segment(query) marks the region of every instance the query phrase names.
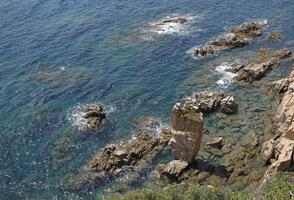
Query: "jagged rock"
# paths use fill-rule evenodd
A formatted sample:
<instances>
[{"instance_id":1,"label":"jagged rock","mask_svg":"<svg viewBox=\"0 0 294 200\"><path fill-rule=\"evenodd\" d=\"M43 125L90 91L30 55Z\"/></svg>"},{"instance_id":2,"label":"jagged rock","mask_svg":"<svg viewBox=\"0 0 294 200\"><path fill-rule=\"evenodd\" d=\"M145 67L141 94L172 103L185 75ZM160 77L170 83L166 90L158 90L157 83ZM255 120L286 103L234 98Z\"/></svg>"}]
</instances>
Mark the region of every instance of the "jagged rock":
<instances>
[{"instance_id":1,"label":"jagged rock","mask_svg":"<svg viewBox=\"0 0 294 200\"><path fill-rule=\"evenodd\" d=\"M226 35L222 37L215 41L209 43L204 47L199 48L194 51L193 54L194 57L210 55L215 53L218 51L226 49L239 48L247 45L252 40L262 35L262 30L263 24L255 22L251 22L249 23L245 23L238 27L230 30L229 34Z\"/></svg>"},{"instance_id":2,"label":"jagged rock","mask_svg":"<svg viewBox=\"0 0 294 200\"><path fill-rule=\"evenodd\" d=\"M252 83L253 81L257 81L263 78L266 74L267 73L280 64L280 59L283 58L289 57L291 54L291 50L287 49L287 47L277 51L271 52L267 51L269 50L262 49L261 52L265 52L259 56L255 62L252 62L248 64L243 67L237 72L237 76L234 77L235 80L240 83Z\"/></svg>"},{"instance_id":3,"label":"jagged rock","mask_svg":"<svg viewBox=\"0 0 294 200\"><path fill-rule=\"evenodd\" d=\"M186 18L182 17L176 17L175 18L165 19L161 21L163 22L160 22L164 24L167 23L174 23L183 24L187 23L188 20Z\"/></svg>"},{"instance_id":4,"label":"jagged rock","mask_svg":"<svg viewBox=\"0 0 294 200\"><path fill-rule=\"evenodd\" d=\"M264 155L272 155L265 158L271 157L277 160L270 166L265 174L263 184L278 171L283 171L289 169L293 164L294 139L294 94L292 89L294 82L294 65L290 74L288 78L288 87L283 96L278 107L275 117L275 127L276 127L274 131L276 136L272 139L264 144L264 148L262 153L266 152ZM267 153L267 148L268 144L273 144L275 147L271 147L269 153ZM274 148L273 152L270 151Z\"/></svg>"},{"instance_id":5,"label":"jagged rock","mask_svg":"<svg viewBox=\"0 0 294 200\"><path fill-rule=\"evenodd\" d=\"M233 96L229 96L227 97L222 99L220 105L220 112L222 112L226 114L230 114L238 112L238 104L235 100Z\"/></svg>"},{"instance_id":6,"label":"jagged rock","mask_svg":"<svg viewBox=\"0 0 294 200\"><path fill-rule=\"evenodd\" d=\"M174 160L165 165L161 165L157 166L157 169L161 175L163 175L173 180L177 180L179 177L188 166L188 163L184 161L180 160Z\"/></svg>"},{"instance_id":7,"label":"jagged rock","mask_svg":"<svg viewBox=\"0 0 294 200\"><path fill-rule=\"evenodd\" d=\"M275 42L279 41L283 39L283 35L281 33L275 32L277 33L272 33L267 36L267 39L271 41Z\"/></svg>"},{"instance_id":8,"label":"jagged rock","mask_svg":"<svg viewBox=\"0 0 294 200\"><path fill-rule=\"evenodd\" d=\"M97 154L94 158L89 161L89 167L92 172L100 172L105 171L113 175L117 174L123 166L135 166L138 168L143 168L146 166L140 166L140 164L146 165L145 161L149 161L161 151L167 145L169 140L171 137L171 131L167 129L162 131L160 138L153 134L144 132L137 134L135 138L125 144L110 144L105 147L103 151Z\"/></svg>"},{"instance_id":9,"label":"jagged rock","mask_svg":"<svg viewBox=\"0 0 294 200\"><path fill-rule=\"evenodd\" d=\"M223 137L213 137L215 138L211 138L207 141L206 145L210 147L217 148L219 149L223 147L222 146Z\"/></svg>"},{"instance_id":10,"label":"jagged rock","mask_svg":"<svg viewBox=\"0 0 294 200\"><path fill-rule=\"evenodd\" d=\"M87 106L86 106L84 110L84 117L87 121L88 127L96 129L101 128L103 121L106 117L106 115L104 111L103 110L102 106L98 104L91 104Z\"/></svg>"}]
</instances>

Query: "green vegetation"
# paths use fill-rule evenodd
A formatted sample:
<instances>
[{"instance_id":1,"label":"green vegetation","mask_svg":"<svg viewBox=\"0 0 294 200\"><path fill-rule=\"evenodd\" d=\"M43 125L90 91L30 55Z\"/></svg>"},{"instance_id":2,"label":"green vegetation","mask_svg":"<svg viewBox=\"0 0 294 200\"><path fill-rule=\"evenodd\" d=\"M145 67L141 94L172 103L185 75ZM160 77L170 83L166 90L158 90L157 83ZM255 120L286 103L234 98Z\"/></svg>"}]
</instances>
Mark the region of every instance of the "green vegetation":
<instances>
[{"instance_id":1,"label":"green vegetation","mask_svg":"<svg viewBox=\"0 0 294 200\"><path fill-rule=\"evenodd\" d=\"M128 192L123 195L113 195L106 198L106 200L253 200L257 199L264 200L289 200L294 199L294 184L290 182L290 177L285 175L280 175L275 178L267 183L259 194L257 194L251 191L240 191L232 192L222 187L202 186L190 183L174 184L169 185L163 188L155 187L146 188L132 191Z\"/></svg>"}]
</instances>

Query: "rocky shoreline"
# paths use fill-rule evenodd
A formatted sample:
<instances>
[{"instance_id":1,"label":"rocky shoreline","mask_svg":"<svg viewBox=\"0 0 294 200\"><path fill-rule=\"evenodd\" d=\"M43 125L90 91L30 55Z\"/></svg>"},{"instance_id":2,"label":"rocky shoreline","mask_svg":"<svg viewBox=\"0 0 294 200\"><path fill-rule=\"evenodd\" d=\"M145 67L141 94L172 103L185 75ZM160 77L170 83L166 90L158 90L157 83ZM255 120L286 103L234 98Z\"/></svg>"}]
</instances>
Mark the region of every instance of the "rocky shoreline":
<instances>
[{"instance_id":1,"label":"rocky shoreline","mask_svg":"<svg viewBox=\"0 0 294 200\"><path fill-rule=\"evenodd\" d=\"M269 135L259 134L252 125L244 138L232 146L224 136L211 136L204 121L220 113L224 124L229 116L238 116L241 108L243 112L260 112L262 108L243 109L242 102L232 95L208 91L195 93L184 100L183 105L176 103L171 111L170 127L163 129L159 134L151 131L141 131L128 141L109 144L95 155L86 165L85 170L76 175L66 176L60 183L63 189L79 189L89 184L94 184L99 180L121 177L131 169L132 175L127 182L131 184L139 179L152 164L158 155L165 151L170 152L174 159L166 163L158 163L151 173L147 176L155 182L175 182L194 181L201 184L203 183L215 185L231 185L236 188L243 188L249 185L255 188L262 185L278 171L293 170L294 132L294 65L290 77L265 84L261 81L269 73L280 66L282 59L287 59L293 54L289 48L283 48L279 50L274 50L263 48L256 53L256 57L226 71L236 74L234 81L240 85L240 89L250 86L261 88L265 88L269 95L274 95L279 101L277 111L273 111L273 117L269 117L268 128L274 133L274 137L267 141ZM254 39L262 35L263 24L252 22L230 30L230 35L219 39L193 52L194 57L210 55L225 49L241 48ZM90 105L85 111L85 117L90 128L101 128L106 117L101 106ZM173 18L160 23L175 23L184 24L188 22L183 18ZM261 114L251 118L253 122L261 117L266 117ZM264 169L258 170L253 167L256 163ZM212 163L208 158L212 158L220 162ZM234 132L232 127L230 132Z\"/></svg>"}]
</instances>

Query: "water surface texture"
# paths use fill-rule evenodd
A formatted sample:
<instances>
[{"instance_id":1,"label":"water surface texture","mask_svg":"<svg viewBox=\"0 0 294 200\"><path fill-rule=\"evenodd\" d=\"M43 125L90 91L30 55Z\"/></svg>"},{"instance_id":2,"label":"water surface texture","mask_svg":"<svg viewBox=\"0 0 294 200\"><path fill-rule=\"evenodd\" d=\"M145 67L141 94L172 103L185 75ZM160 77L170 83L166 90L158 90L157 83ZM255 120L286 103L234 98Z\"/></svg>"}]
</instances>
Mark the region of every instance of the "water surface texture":
<instances>
[{"instance_id":1,"label":"water surface texture","mask_svg":"<svg viewBox=\"0 0 294 200\"><path fill-rule=\"evenodd\" d=\"M204 69L204 64L217 58L234 56L247 53L262 46L277 47L286 46L294 48L294 5L292 0L238 0L204 0L200 1L190 0L164 0L160 1L140 0L136 1L100 0L96 1L56 0L45 1L41 0L1 0L0 5L0 159L0 199L100 199L107 186L103 185L84 191L66 190L60 189L59 182L65 174L78 172L96 152L107 144L122 138L131 136L134 132L132 121L139 117L152 116L160 119L164 123L168 123L170 111L174 103L196 91L215 89L230 93L236 89L234 83L223 86L216 81L226 74ZM246 47L238 50L226 51L216 56L198 60L192 59L187 52L196 45L202 45L221 34L229 28L251 20L267 20L268 24L263 36ZM74 118L75 111L81 106L92 102L99 102L106 106L109 115L104 128L98 131L84 130L80 128L79 120ZM191 16L192 23L182 29L172 27L166 32L144 31L147 23L152 23L167 16ZM279 43L273 43L265 40L266 34L276 31L282 32L285 39ZM236 134L236 141L241 136Z\"/></svg>"}]
</instances>

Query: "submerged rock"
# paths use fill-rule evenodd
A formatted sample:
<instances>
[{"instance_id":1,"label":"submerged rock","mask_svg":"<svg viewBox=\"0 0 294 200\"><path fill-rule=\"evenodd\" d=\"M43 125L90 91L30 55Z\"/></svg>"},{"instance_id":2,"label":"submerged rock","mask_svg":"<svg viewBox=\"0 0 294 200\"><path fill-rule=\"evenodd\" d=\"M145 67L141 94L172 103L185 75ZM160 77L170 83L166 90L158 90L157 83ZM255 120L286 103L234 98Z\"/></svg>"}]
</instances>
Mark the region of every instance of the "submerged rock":
<instances>
[{"instance_id":1,"label":"submerged rock","mask_svg":"<svg viewBox=\"0 0 294 200\"><path fill-rule=\"evenodd\" d=\"M273 33L272 33L267 36L267 39L271 41L275 42L279 41L283 39L283 35L281 33L277 32Z\"/></svg>"},{"instance_id":2,"label":"submerged rock","mask_svg":"<svg viewBox=\"0 0 294 200\"><path fill-rule=\"evenodd\" d=\"M84 116L83 116L87 121L87 123L90 128L97 129L102 127L103 121L106 117L106 115L101 105L97 104L89 104L91 105L87 105L83 111L84 112Z\"/></svg>"},{"instance_id":3,"label":"submerged rock","mask_svg":"<svg viewBox=\"0 0 294 200\"><path fill-rule=\"evenodd\" d=\"M184 24L188 22L188 20L184 17L173 17L175 18L165 19L160 22L164 24L167 23L173 23Z\"/></svg>"},{"instance_id":4,"label":"submerged rock","mask_svg":"<svg viewBox=\"0 0 294 200\"><path fill-rule=\"evenodd\" d=\"M256 22L252 22L248 23L245 23L240 26L236 28L231 29L228 34L222 37L215 41L209 43L204 47L199 48L194 51L193 54L194 57L204 56L214 54L219 51L221 50L228 49L239 48L247 45L252 40L262 35L262 30L263 24Z\"/></svg>"}]
</instances>

